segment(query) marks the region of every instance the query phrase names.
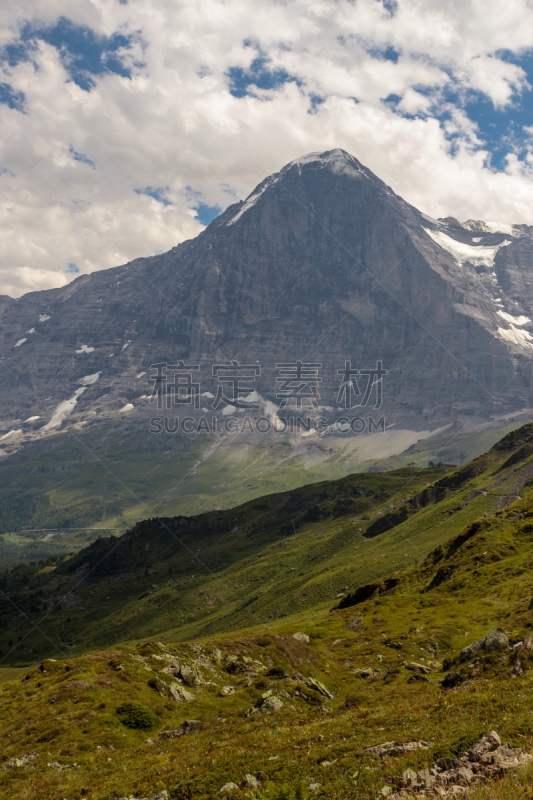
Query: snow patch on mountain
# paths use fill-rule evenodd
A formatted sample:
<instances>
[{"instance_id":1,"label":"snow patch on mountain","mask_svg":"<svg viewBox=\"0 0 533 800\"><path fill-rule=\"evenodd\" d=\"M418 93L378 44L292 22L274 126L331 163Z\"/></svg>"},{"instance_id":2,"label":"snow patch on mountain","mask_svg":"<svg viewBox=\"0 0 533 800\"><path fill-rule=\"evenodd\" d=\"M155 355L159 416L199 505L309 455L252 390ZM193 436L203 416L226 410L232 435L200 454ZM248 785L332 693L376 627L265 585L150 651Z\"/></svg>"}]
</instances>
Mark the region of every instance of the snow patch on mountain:
<instances>
[{"instance_id":1,"label":"snow patch on mountain","mask_svg":"<svg viewBox=\"0 0 533 800\"><path fill-rule=\"evenodd\" d=\"M533 350L533 337L526 331L518 329L511 325L511 328L507 330L502 328L498 327L498 332L502 338L512 343L513 344Z\"/></svg>"},{"instance_id":2,"label":"snow patch on mountain","mask_svg":"<svg viewBox=\"0 0 533 800\"><path fill-rule=\"evenodd\" d=\"M367 177L354 158L340 148L324 152L313 152L293 160L279 172L272 175L265 179L244 202L233 217L225 224L229 226L235 224L243 215L247 211L255 205L264 192L278 182L288 170L295 166L301 167L308 164L315 163L331 167L334 172L358 177L362 175Z\"/></svg>"},{"instance_id":3,"label":"snow patch on mountain","mask_svg":"<svg viewBox=\"0 0 533 800\"><path fill-rule=\"evenodd\" d=\"M22 338L15 343L14 347L18 347L20 346L27 341L27 338Z\"/></svg>"},{"instance_id":4,"label":"snow patch on mountain","mask_svg":"<svg viewBox=\"0 0 533 800\"><path fill-rule=\"evenodd\" d=\"M512 325L516 325L520 326L532 321L526 316L521 315L517 317L515 317L505 312L498 310L497 312L499 316L500 316L507 322Z\"/></svg>"},{"instance_id":5,"label":"snow patch on mountain","mask_svg":"<svg viewBox=\"0 0 533 800\"><path fill-rule=\"evenodd\" d=\"M93 374L82 377L77 382L85 386L93 385L95 383L99 380L101 373L102 372L98 372Z\"/></svg>"},{"instance_id":6,"label":"snow patch on mountain","mask_svg":"<svg viewBox=\"0 0 533 800\"><path fill-rule=\"evenodd\" d=\"M241 218L243 214L255 205L258 200L266 190L272 187L281 177L280 173L276 173L270 176L257 187L245 201L244 203L232 219L227 222L227 226L233 225Z\"/></svg>"},{"instance_id":7,"label":"snow patch on mountain","mask_svg":"<svg viewBox=\"0 0 533 800\"><path fill-rule=\"evenodd\" d=\"M42 432L60 427L64 419L72 413L80 395L87 390L87 386L82 386L74 392L73 396L59 404L54 411L51 419L41 430Z\"/></svg>"},{"instance_id":8,"label":"snow patch on mountain","mask_svg":"<svg viewBox=\"0 0 533 800\"><path fill-rule=\"evenodd\" d=\"M2 440L16 436L22 434L22 430L21 429L18 429L10 431L1 437L0 438Z\"/></svg>"},{"instance_id":9,"label":"snow patch on mountain","mask_svg":"<svg viewBox=\"0 0 533 800\"><path fill-rule=\"evenodd\" d=\"M481 246L473 246L456 240L441 231L434 231L424 228L425 232L441 247L449 252L459 264L463 265L466 261L476 264L481 264L489 267L493 267L495 255L501 247L511 244L511 241L505 240L499 244L491 247Z\"/></svg>"}]
</instances>

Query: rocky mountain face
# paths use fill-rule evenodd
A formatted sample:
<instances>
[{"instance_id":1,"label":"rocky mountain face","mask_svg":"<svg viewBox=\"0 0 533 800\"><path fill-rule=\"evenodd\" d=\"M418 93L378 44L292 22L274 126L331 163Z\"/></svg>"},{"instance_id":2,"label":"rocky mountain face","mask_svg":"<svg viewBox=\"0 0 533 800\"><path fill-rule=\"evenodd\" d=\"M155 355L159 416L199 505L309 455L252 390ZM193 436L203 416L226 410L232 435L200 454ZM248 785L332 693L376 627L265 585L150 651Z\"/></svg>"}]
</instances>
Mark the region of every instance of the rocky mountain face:
<instances>
[{"instance_id":1,"label":"rocky mountain face","mask_svg":"<svg viewBox=\"0 0 533 800\"><path fill-rule=\"evenodd\" d=\"M65 288L30 293L17 300L0 297L1 445L8 449L28 438L43 437L75 420L87 424L109 418L144 419L155 412L149 400L160 363L198 366L190 374L202 397L201 408L229 413L234 409L220 366L237 362L241 405L259 405L259 413L273 412L299 383L295 366L284 374L279 364L314 364L302 378L301 403L295 389L292 402L298 413L323 414L329 421L345 411L348 416L371 414L377 404L377 383L363 405L366 384L381 380L383 401L379 412L389 426L431 431L460 418L507 416L532 407L533 303L533 226L431 219L404 201L356 159L340 149L296 159L261 183L245 201L231 206L194 240L184 242L168 252L76 279ZM346 361L353 370L375 370L379 361L386 372L345 377ZM179 406L180 412L204 413L192 403ZM283 375L292 375L293 384L283 383Z\"/></svg>"}]
</instances>

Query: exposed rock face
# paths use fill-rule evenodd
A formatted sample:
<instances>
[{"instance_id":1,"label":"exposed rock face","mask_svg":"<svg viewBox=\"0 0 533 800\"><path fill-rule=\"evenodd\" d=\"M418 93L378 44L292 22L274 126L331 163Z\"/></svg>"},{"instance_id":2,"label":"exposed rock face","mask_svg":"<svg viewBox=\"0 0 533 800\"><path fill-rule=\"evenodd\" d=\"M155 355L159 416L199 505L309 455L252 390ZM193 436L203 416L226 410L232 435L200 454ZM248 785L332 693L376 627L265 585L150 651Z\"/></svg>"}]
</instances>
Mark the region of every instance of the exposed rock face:
<instances>
[{"instance_id":1,"label":"exposed rock face","mask_svg":"<svg viewBox=\"0 0 533 800\"><path fill-rule=\"evenodd\" d=\"M509 650L509 640L505 633L499 629L495 629L488 633L486 637L475 642L462 650L459 657L459 663L467 661L479 652L483 652L505 651Z\"/></svg>"},{"instance_id":2,"label":"exposed rock face","mask_svg":"<svg viewBox=\"0 0 533 800\"><path fill-rule=\"evenodd\" d=\"M195 239L183 243L164 254L78 278L66 288L27 294L16 302L2 297L0 343L3 372L0 384L0 413L11 425L13 440L57 430L73 411L86 420L154 413L145 396L151 394L150 364L179 361L202 367L194 376L204 391L215 392L212 364L261 364L254 386L262 397L279 404L276 363L297 361L321 362L320 405L338 408L339 372L349 360L355 368L372 369L380 360L387 371L382 408L390 423L404 422L415 430L435 428L463 414L512 412L531 406L533 339L533 228L524 225L508 226L471 222L462 225L452 218L432 220L404 201L352 156L339 149L294 161L259 185L245 202L231 206Z\"/></svg>"},{"instance_id":3,"label":"exposed rock face","mask_svg":"<svg viewBox=\"0 0 533 800\"><path fill-rule=\"evenodd\" d=\"M507 771L517 769L531 762L533 758L524 748L512 748L507 744L503 744L497 732L491 732L458 759L444 758L437 760L432 768L423 770L417 773L410 769L404 771L401 777L396 780L397 792L391 787L383 787L389 790L386 795L392 800L402 800L419 796L450 798L464 796L464 787L501 776Z\"/></svg>"}]
</instances>

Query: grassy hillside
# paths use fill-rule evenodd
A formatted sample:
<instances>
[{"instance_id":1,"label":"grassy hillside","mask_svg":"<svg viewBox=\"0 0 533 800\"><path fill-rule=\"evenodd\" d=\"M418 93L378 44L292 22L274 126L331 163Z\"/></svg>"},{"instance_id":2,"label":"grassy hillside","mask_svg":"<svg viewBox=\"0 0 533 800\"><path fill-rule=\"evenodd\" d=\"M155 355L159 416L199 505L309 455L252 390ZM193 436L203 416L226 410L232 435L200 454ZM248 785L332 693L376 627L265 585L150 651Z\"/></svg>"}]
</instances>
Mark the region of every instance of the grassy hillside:
<instances>
[{"instance_id":1,"label":"grassy hillside","mask_svg":"<svg viewBox=\"0 0 533 800\"><path fill-rule=\"evenodd\" d=\"M1 605L4 627L0 631L0 650L11 663L66 652L158 635L183 639L239 629L250 624L261 625L302 610L329 606L337 596L425 558L428 552L486 513L491 514L512 502L519 492L527 494L533 469L533 424L508 434L493 449L456 471L430 470L359 474L257 499L234 509L210 512L196 517L161 517L139 523L122 537L102 537L72 557L53 564L21 565L0 574Z\"/></svg>"},{"instance_id":2,"label":"grassy hillside","mask_svg":"<svg viewBox=\"0 0 533 800\"><path fill-rule=\"evenodd\" d=\"M493 729L514 748L533 746L533 719L528 699L533 688L533 493L533 424L508 435L491 450L458 471L372 473L270 496L229 511L144 521L120 539L103 538L69 559L17 569L2 575L4 664L11 665L0 691L0 710L4 733L0 795L20 799L154 797L165 791L172 800L242 797L276 800L311 797L368 800L398 791L402 772L430 768L441 758L455 759ZM511 799L533 795L533 772L528 767L504 771L487 786L465 786L460 796L470 800ZM461 651L497 627L510 641L498 650L478 649L461 658ZM386 757L364 749L391 741L422 743L420 747ZM453 671L455 688L443 689L440 682ZM24 656L29 666L13 670ZM219 791L230 782L241 787ZM9 617L8 602L18 608ZM415 788L404 796L419 797Z\"/></svg>"},{"instance_id":3,"label":"grassy hillside","mask_svg":"<svg viewBox=\"0 0 533 800\"><path fill-rule=\"evenodd\" d=\"M27 444L16 453L0 461L0 566L79 551L101 534L120 535L140 520L155 516L192 515L215 509L234 507L257 497L359 472L399 469L412 462L420 469L432 458L459 463L467 461L488 449L506 432L520 423L502 420L500 427L467 433L448 429L438 437L416 441L418 434L391 430L387 434L352 438L284 436L157 437L132 424L116 430L93 424L87 429L75 429ZM410 440L416 442L402 453Z\"/></svg>"}]
</instances>

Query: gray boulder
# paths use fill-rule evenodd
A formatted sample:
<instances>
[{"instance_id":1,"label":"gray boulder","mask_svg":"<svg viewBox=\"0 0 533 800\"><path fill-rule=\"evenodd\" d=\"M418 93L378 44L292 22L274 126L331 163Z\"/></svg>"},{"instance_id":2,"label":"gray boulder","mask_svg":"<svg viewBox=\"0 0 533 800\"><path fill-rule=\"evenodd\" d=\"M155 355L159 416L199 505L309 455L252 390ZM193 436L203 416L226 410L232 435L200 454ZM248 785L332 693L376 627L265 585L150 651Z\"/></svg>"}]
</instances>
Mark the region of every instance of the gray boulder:
<instances>
[{"instance_id":1,"label":"gray boulder","mask_svg":"<svg viewBox=\"0 0 533 800\"><path fill-rule=\"evenodd\" d=\"M245 788L253 789L258 788L259 784L259 780L255 776L251 774L245 774L240 787Z\"/></svg>"},{"instance_id":2,"label":"gray boulder","mask_svg":"<svg viewBox=\"0 0 533 800\"><path fill-rule=\"evenodd\" d=\"M509 649L509 640L505 633L500 629L495 629L485 636L484 645L484 651L489 652L507 650Z\"/></svg>"},{"instance_id":3,"label":"gray boulder","mask_svg":"<svg viewBox=\"0 0 533 800\"><path fill-rule=\"evenodd\" d=\"M484 639L481 639L468 646L463 649L460 654L459 659L459 663L469 660L475 655L484 649Z\"/></svg>"},{"instance_id":4,"label":"gray boulder","mask_svg":"<svg viewBox=\"0 0 533 800\"><path fill-rule=\"evenodd\" d=\"M491 731L488 735L484 737L469 750L468 757L469 761L478 762L488 753L497 750L501 745L501 738L495 731Z\"/></svg>"},{"instance_id":5,"label":"gray boulder","mask_svg":"<svg viewBox=\"0 0 533 800\"><path fill-rule=\"evenodd\" d=\"M363 617L359 616L354 618L347 623L345 627L348 630L352 632L359 632L363 630Z\"/></svg>"},{"instance_id":6,"label":"gray boulder","mask_svg":"<svg viewBox=\"0 0 533 800\"><path fill-rule=\"evenodd\" d=\"M467 661L474 657L477 654L481 652L491 652L508 650L510 646L508 638L501 629L497 628L488 633L484 639L478 640L461 651L459 658L459 663Z\"/></svg>"},{"instance_id":7,"label":"gray boulder","mask_svg":"<svg viewBox=\"0 0 533 800\"><path fill-rule=\"evenodd\" d=\"M222 793L230 792L239 791L239 786L233 782L230 782L226 784L219 790L221 794Z\"/></svg>"}]
</instances>

